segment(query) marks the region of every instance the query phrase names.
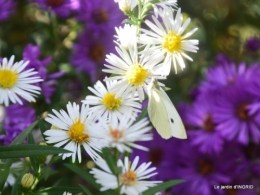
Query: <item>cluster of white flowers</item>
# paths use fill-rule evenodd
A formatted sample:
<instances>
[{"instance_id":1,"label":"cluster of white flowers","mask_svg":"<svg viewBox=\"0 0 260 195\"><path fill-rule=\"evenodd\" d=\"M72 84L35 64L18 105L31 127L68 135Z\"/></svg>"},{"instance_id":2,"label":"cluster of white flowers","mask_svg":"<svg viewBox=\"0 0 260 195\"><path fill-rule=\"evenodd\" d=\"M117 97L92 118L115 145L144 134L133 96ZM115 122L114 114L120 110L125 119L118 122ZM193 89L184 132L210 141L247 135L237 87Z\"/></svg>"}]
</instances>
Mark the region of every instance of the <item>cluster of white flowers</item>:
<instances>
[{"instance_id":1,"label":"cluster of white flowers","mask_svg":"<svg viewBox=\"0 0 260 195\"><path fill-rule=\"evenodd\" d=\"M64 158L72 156L72 157L74 163L77 155L79 162L81 162L81 145L94 161L101 156L96 152L101 152L101 149L105 147L116 147L121 153L126 151L131 152L131 147L133 147L144 150L148 150L146 148L134 143L138 141L148 141L153 138L149 132L152 128L148 126L148 120L145 118L137 123L133 124L133 120L127 115L122 115L119 122L118 117L113 117L109 121L109 118L104 119L99 112L93 114L88 105L82 105L80 110L78 105L74 102L73 104L69 102L67 106L68 113L61 109L60 113L53 109L55 115L49 114L45 120L52 124L51 129L45 132L47 143L52 145L54 142L56 147L60 147L64 146L65 149L72 151L72 153L60 154ZM112 116L115 113L111 113Z\"/></svg>"},{"instance_id":2,"label":"cluster of white flowers","mask_svg":"<svg viewBox=\"0 0 260 195\"><path fill-rule=\"evenodd\" d=\"M55 115L49 114L45 120L52 124L51 129L45 132L47 143L52 145L54 142L56 147L60 147L64 146L65 149L72 151L72 153L60 154L64 158L71 156L74 163L77 155L79 162L81 162L81 145L98 166L102 167L103 171L94 168L91 173L98 179L97 182L103 186L101 190L113 189L120 188L122 193L136 195L152 186L156 185L160 181L142 181L147 179L151 176L158 173L150 173L156 169L154 168L148 168L151 163L141 165L137 169L137 164L139 159L137 156L128 170L129 164L127 156L124 162L124 166L120 159L118 162L118 167L123 167L123 171L120 175L120 179L118 184L117 176L114 175L104 160L98 154L102 148L107 147L115 148L120 152L131 152L133 147L142 150L148 150L147 148L135 143L138 141L147 141L152 140L151 127L147 126L149 122L147 118L144 118L134 124L135 117L131 117L133 110L125 108L125 115L113 111L106 107L99 111L90 110L89 105L82 104L80 111L78 104L69 102L67 106L67 114L63 109L59 112L52 110ZM102 98L97 102L95 98L87 100L92 102L95 106L95 101L103 107L105 107L99 103L105 100ZM108 93L100 81L98 84L103 87L104 97ZM111 111L110 113L104 114L107 110ZM101 95L99 93L93 92L97 95ZM137 104L132 103L133 106Z\"/></svg>"},{"instance_id":3,"label":"cluster of white flowers","mask_svg":"<svg viewBox=\"0 0 260 195\"><path fill-rule=\"evenodd\" d=\"M149 122L147 118L134 122L141 111L143 101L147 92L147 87L153 79L160 80L165 79L170 74L172 65L177 74L178 64L181 69L185 68L184 58L192 61L192 58L185 52L197 52L198 48L198 40L188 39L197 29L196 28L191 31L184 33L190 22L190 18L183 22L183 17L181 13L181 9L177 7L176 0L159 0L155 1L145 0L114 0L119 4L119 8L127 15L129 16L138 3L142 2L142 8L147 12L150 8L154 8L154 14L151 21L146 19L144 22L150 29L146 29L126 23L123 27L115 28L117 33L115 42L117 54L107 54L104 72L114 75L104 79L105 85L99 80L93 87L87 88L95 95L88 95L83 102L81 108L77 103L67 103L67 112L63 110L59 112L55 110L44 119L52 125L51 128L44 133L48 144L53 144L57 147L62 147L68 150L72 151L72 153L61 154L63 159L71 156L74 163L77 157L80 163L82 159L81 152L81 145L89 155L102 170L94 167L91 172L102 187L101 191L112 189L120 188L120 193L125 194L137 195L149 188L156 185L160 181L143 181L158 173L154 173L155 168L148 168L151 163L144 163L137 167L139 157L136 157L132 163L130 163L128 157L124 157L124 162L119 159L117 165L122 168L122 172L118 175L114 175L105 160L102 159L99 154L104 147L111 147L122 153L127 152L131 152L133 148L144 150L149 150L135 142L140 141L148 141L152 139L151 128L148 124ZM0 67L0 104L4 103L7 107L10 99L13 103L23 104L19 96L28 101L35 101L34 94L39 94L40 88L32 85L43 80L36 76L29 77L38 73L32 70L23 71L29 62L22 62L13 64L14 59L13 55L9 61L4 58ZM144 17L147 14L142 12ZM159 86L164 86L160 82Z\"/></svg>"},{"instance_id":4,"label":"cluster of white flowers","mask_svg":"<svg viewBox=\"0 0 260 195\"><path fill-rule=\"evenodd\" d=\"M121 121L113 120L108 121L111 125L112 129L117 129L116 135L124 133L125 139L120 140L127 141L127 133L119 129L125 129L123 124L132 124L132 121L122 118L117 112L122 113L123 105L123 97L131 97L128 101L129 108L127 106L128 113L136 113L139 108L136 101L138 98L141 103L145 98L145 93L147 93L147 87L152 79L165 79L170 74L172 65L177 74L178 64L182 70L185 68L184 57L192 62L192 58L185 52L197 52L198 48L198 40L192 39L188 39L197 29L184 33L190 22L190 18L183 22L183 18L180 7L178 10L175 0L158 0L158 2L152 5L155 15L152 16L152 21L146 20L144 22L150 29L139 29L133 25L126 24L122 27L116 28L116 50L118 55L112 54L106 55L106 62L104 72L113 74L113 76L103 80L106 82L114 81L113 85L109 85L108 91L98 82L95 87L96 91L90 90L99 97L86 97L85 103L94 105L98 105L92 112L100 113L114 115ZM120 159L118 162L118 167L122 167L122 172L119 176L115 176L103 159L99 159L95 162L102 170L95 168L91 171L98 183L102 185L101 191L111 189L115 189L121 186L120 191L121 194L129 194L138 195L150 187L156 185L159 181L140 181L148 178L157 173L152 173L156 168L146 169L150 164L143 164L136 169L139 158L135 158L133 164L130 165L126 156L123 163ZM115 0L119 5L120 9L127 15L134 9L137 4L137 0ZM129 145L114 142L115 138L111 134L110 129L110 146L115 147L121 152L129 150L128 146L144 149L140 146L127 143ZM140 121L134 125L139 129L139 134L132 128L131 139L135 139L150 128L143 128L145 124L137 124L142 122ZM113 106L116 110L109 111L107 106L104 106L104 99L108 93L114 95L114 102ZM151 140L150 134L146 134L147 137L142 136L144 140ZM152 1L146 0L142 0L144 6ZM129 130L128 135L130 135L130 127ZM160 82L159 85L164 86ZM120 98L121 102L116 98ZM99 94L97 92L99 87Z\"/></svg>"},{"instance_id":5,"label":"cluster of white flowers","mask_svg":"<svg viewBox=\"0 0 260 195\"><path fill-rule=\"evenodd\" d=\"M137 168L139 157L135 158L132 164L130 164L128 157L124 157L124 163L119 158L117 166L122 168L122 172L116 176L109 167L106 161L100 157L99 153L103 147L111 147L122 153L127 152L131 152L133 148L144 150L148 149L135 143L138 141L147 141L152 140L151 127L146 125L150 122L146 118L134 123L142 107L141 103L145 98L145 93L147 93L147 87L152 79L160 80L165 79L170 74L172 65L177 73L177 64L181 69L185 68L185 63L183 58L193 61L185 52L196 52L198 49L198 40L188 39L197 29L184 33L191 20L187 19L183 24L183 18L181 13L181 9L178 9L175 0L159 0L155 4L148 0L142 0L143 6L150 6L154 8L155 15L152 16L152 21L146 20L143 22L150 28L149 30L128 24L115 29L117 33L115 37L117 55L111 53L106 56L106 62L104 72L114 75L104 79L105 85L100 81L97 81L93 88L88 88L93 94L86 97L80 110L76 103L68 103L67 108L68 114L63 110L59 112L52 110L56 116L50 114L45 120L52 124L51 129L45 132L47 139L47 143L55 143L56 147L63 147L73 153L61 154L64 158L71 156L74 162L77 156L80 163L81 161L81 145L94 161L101 169L93 168L90 173L97 179L96 182L102 185L101 191L120 188L120 194L138 195L161 181L147 181L152 176L158 173L153 172L155 168L148 168L151 163L143 163ZM114 0L119 4L119 8L128 16L137 5L138 0ZM164 85L160 82L160 86Z\"/></svg>"}]
</instances>

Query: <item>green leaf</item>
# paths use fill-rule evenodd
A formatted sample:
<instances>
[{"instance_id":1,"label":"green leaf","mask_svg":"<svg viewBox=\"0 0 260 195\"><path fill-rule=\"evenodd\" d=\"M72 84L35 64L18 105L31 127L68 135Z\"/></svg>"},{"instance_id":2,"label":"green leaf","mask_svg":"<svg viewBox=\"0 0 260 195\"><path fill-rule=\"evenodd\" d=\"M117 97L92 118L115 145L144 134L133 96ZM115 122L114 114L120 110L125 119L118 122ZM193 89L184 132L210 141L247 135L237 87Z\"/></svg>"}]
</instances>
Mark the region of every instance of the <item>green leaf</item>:
<instances>
[{"instance_id":1,"label":"green leaf","mask_svg":"<svg viewBox=\"0 0 260 195\"><path fill-rule=\"evenodd\" d=\"M44 123L44 121L40 118L38 118L38 125L42 134L42 135L45 140L46 135L45 137L44 133L47 129L48 131L48 129Z\"/></svg>"},{"instance_id":2,"label":"green leaf","mask_svg":"<svg viewBox=\"0 0 260 195\"><path fill-rule=\"evenodd\" d=\"M44 177L45 181L51 176L56 174L59 172L56 170L51 169L49 166L44 166L43 168L42 166L43 179Z\"/></svg>"},{"instance_id":3,"label":"green leaf","mask_svg":"<svg viewBox=\"0 0 260 195\"><path fill-rule=\"evenodd\" d=\"M61 161L62 160L62 156L54 156L51 160L49 164L55 163Z\"/></svg>"},{"instance_id":4,"label":"green leaf","mask_svg":"<svg viewBox=\"0 0 260 195\"><path fill-rule=\"evenodd\" d=\"M186 181L183 180L172 180L165 182L151 188L150 188L141 194L144 195L153 195L158 192L160 192L176 185L182 183Z\"/></svg>"},{"instance_id":5,"label":"green leaf","mask_svg":"<svg viewBox=\"0 0 260 195\"><path fill-rule=\"evenodd\" d=\"M0 176L1 174L0 181L0 192L3 189L5 182L9 173L9 170L13 162L13 159L7 159L9 160L1 161L2 163L0 165ZM37 121L33 123L23 131L15 138L11 144L11 145L15 145L22 144L25 139L35 126L37 123Z\"/></svg>"},{"instance_id":6,"label":"green leaf","mask_svg":"<svg viewBox=\"0 0 260 195\"><path fill-rule=\"evenodd\" d=\"M18 158L34 156L47 155L54 154L67 153L71 153L71 151L65 150L66 149L51 146L47 146L30 144L23 144L25 145L4 146L0 146L0 159L13 158Z\"/></svg>"},{"instance_id":7,"label":"green leaf","mask_svg":"<svg viewBox=\"0 0 260 195\"><path fill-rule=\"evenodd\" d=\"M122 22L122 24L126 23L130 23L131 20L127 19L124 19Z\"/></svg>"},{"instance_id":8,"label":"green leaf","mask_svg":"<svg viewBox=\"0 0 260 195\"><path fill-rule=\"evenodd\" d=\"M6 168L8 169L0 169L0 184L3 185L2 187L1 185L1 188L2 190L4 185L9 174L10 168ZM0 160L1 162L1 158ZM0 191L1 193L1 190Z\"/></svg>"},{"instance_id":9,"label":"green leaf","mask_svg":"<svg viewBox=\"0 0 260 195\"><path fill-rule=\"evenodd\" d=\"M39 169L39 165L37 161L37 158L36 158L32 156L30 158L30 162L33 170L35 174L37 174ZM28 139L28 143L31 144L35 144L34 139L31 132L30 134L29 132Z\"/></svg>"},{"instance_id":10,"label":"green leaf","mask_svg":"<svg viewBox=\"0 0 260 195\"><path fill-rule=\"evenodd\" d=\"M93 195L86 187L80 184L79 185L84 192L88 195Z\"/></svg>"},{"instance_id":11,"label":"green leaf","mask_svg":"<svg viewBox=\"0 0 260 195\"><path fill-rule=\"evenodd\" d=\"M74 194L78 193L82 193L83 190L81 188L65 187L48 187L50 188L41 189L40 191L32 193L34 194L32 195L62 195L65 191Z\"/></svg>"},{"instance_id":12,"label":"green leaf","mask_svg":"<svg viewBox=\"0 0 260 195\"><path fill-rule=\"evenodd\" d=\"M137 21L130 20L127 22L133 25L137 26L138 22L137 24Z\"/></svg>"},{"instance_id":13,"label":"green leaf","mask_svg":"<svg viewBox=\"0 0 260 195\"><path fill-rule=\"evenodd\" d=\"M80 177L82 178L87 182L94 188L98 190L100 190L101 186L95 182L95 178L89 173L81 168L78 167L73 165L67 164L65 164L66 167L70 169L74 172ZM104 195L117 195L114 191L110 190L108 190L102 193Z\"/></svg>"},{"instance_id":14,"label":"green leaf","mask_svg":"<svg viewBox=\"0 0 260 195\"><path fill-rule=\"evenodd\" d=\"M24 140L25 140L28 135L33 129L37 123L37 121L33 123L23 131L15 138L11 144L11 145L15 145L22 144Z\"/></svg>"},{"instance_id":15,"label":"green leaf","mask_svg":"<svg viewBox=\"0 0 260 195\"><path fill-rule=\"evenodd\" d=\"M25 173L23 171L18 177L18 179L17 177L14 185L12 188L11 195L20 195L21 194L20 189L21 189L20 186L22 178L23 177Z\"/></svg>"},{"instance_id":16,"label":"green leaf","mask_svg":"<svg viewBox=\"0 0 260 195\"><path fill-rule=\"evenodd\" d=\"M5 135L6 135L6 132L4 128L3 129L3 125L4 124L0 123L0 134Z\"/></svg>"},{"instance_id":17,"label":"green leaf","mask_svg":"<svg viewBox=\"0 0 260 195\"><path fill-rule=\"evenodd\" d=\"M48 166L46 166L42 168L43 178L44 176L45 182L47 180L50 174L51 170Z\"/></svg>"},{"instance_id":18,"label":"green leaf","mask_svg":"<svg viewBox=\"0 0 260 195\"><path fill-rule=\"evenodd\" d=\"M68 164L65 164L66 167L70 169L74 172L79 176L89 183L91 186L98 190L100 189L100 185L95 182L95 178L89 173L82 169L76 166Z\"/></svg>"}]
</instances>

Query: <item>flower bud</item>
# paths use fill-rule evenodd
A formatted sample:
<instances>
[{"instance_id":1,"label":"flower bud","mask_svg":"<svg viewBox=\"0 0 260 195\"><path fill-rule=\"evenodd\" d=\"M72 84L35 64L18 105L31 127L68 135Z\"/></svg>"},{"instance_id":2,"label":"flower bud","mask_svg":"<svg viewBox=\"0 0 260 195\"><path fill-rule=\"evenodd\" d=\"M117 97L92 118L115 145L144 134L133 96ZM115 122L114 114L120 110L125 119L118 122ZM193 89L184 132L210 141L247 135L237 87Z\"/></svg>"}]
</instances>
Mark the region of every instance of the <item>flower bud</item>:
<instances>
[{"instance_id":1,"label":"flower bud","mask_svg":"<svg viewBox=\"0 0 260 195\"><path fill-rule=\"evenodd\" d=\"M119 8L119 9L127 15L131 13L131 12L137 4L137 0L116 0L117 4L118 2Z\"/></svg>"},{"instance_id":2,"label":"flower bud","mask_svg":"<svg viewBox=\"0 0 260 195\"><path fill-rule=\"evenodd\" d=\"M29 187L30 189L33 184L35 179L33 175L30 173L26 173L22 178L21 182L21 186L24 188L28 189Z\"/></svg>"}]
</instances>

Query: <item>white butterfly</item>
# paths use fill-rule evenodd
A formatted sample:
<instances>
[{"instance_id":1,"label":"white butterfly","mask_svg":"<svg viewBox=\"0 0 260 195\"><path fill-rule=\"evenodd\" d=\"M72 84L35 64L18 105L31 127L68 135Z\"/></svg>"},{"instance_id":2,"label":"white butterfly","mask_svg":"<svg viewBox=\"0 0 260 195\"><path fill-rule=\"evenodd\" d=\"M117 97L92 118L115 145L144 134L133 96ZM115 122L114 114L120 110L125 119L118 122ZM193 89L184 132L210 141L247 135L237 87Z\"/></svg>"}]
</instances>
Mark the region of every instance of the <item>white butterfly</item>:
<instances>
[{"instance_id":1,"label":"white butterfly","mask_svg":"<svg viewBox=\"0 0 260 195\"><path fill-rule=\"evenodd\" d=\"M148 105L148 114L150 118L151 122L161 136L161 137L165 139L169 139L171 137L175 137L181 139L186 139L187 137L185 129L181 119L178 113L167 94L165 92L158 84L157 80L154 79L153 78L147 88L149 100Z\"/></svg>"}]
</instances>

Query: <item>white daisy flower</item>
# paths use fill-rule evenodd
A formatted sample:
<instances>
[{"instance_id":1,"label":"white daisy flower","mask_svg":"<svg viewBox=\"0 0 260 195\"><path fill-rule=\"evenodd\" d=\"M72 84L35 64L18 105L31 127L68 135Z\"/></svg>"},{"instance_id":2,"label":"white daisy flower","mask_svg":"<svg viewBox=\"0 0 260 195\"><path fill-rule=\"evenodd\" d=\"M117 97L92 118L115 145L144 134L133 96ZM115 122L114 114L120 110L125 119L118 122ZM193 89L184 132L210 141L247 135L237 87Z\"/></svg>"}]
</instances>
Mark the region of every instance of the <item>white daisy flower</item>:
<instances>
[{"instance_id":1,"label":"white daisy flower","mask_svg":"<svg viewBox=\"0 0 260 195\"><path fill-rule=\"evenodd\" d=\"M97 96L89 95L87 96L85 100L81 101L85 104L92 105L94 106L89 109L89 111L94 119L101 116L105 119L109 119L110 120L113 118L121 119L122 115L127 113L131 113L130 117L135 118L135 113L140 112L141 104L137 102L138 98L130 96L131 95L129 90L122 93L118 93L118 91L112 89L115 85L119 85L117 81L106 81L106 88L100 81L96 81L98 82L94 85L94 88L89 87L87 88Z\"/></svg>"},{"instance_id":2,"label":"white daisy flower","mask_svg":"<svg viewBox=\"0 0 260 195\"><path fill-rule=\"evenodd\" d=\"M117 39L117 40L121 45L121 46L127 50L128 50L129 47L135 47L135 46L137 43L137 27L133 25L125 24L123 28L121 27L117 28L116 26L115 28L117 35L115 36Z\"/></svg>"},{"instance_id":3,"label":"white daisy flower","mask_svg":"<svg viewBox=\"0 0 260 195\"><path fill-rule=\"evenodd\" d=\"M152 134L148 132L150 132L152 128L151 126L146 126L149 124L149 120L147 118L143 118L143 119L133 124L135 120L134 120L130 118L126 115L125 115L118 120L112 120L105 124L104 124L106 127L106 131L104 135L103 133L104 138L103 139L107 141L108 141L110 147L117 148L117 150L121 152L122 153L126 151L131 153L132 149L130 148L136 148L142 150L148 151L148 148L145 147L135 143L133 142L142 141L148 141L153 139Z\"/></svg>"},{"instance_id":4,"label":"white daisy flower","mask_svg":"<svg viewBox=\"0 0 260 195\"><path fill-rule=\"evenodd\" d=\"M149 178L157 174L156 172L152 172L157 169L154 167L148 168L151 164L151 162L147 163L142 163L138 168L137 166L139 159L138 155L131 164L126 156L123 163L121 159L118 160L117 166L122 168L122 172L119 176L114 175L105 161L101 158L97 159L96 163L102 170L94 168L89 172L96 178L96 182L102 186L100 191L104 191L110 189L115 189L120 187L120 194L133 195L138 195L149 188L155 186L162 181L149 181Z\"/></svg>"},{"instance_id":5,"label":"white daisy flower","mask_svg":"<svg viewBox=\"0 0 260 195\"><path fill-rule=\"evenodd\" d=\"M177 4L177 0L158 0L160 1L156 3L154 4L153 4L155 16L158 17L159 8L157 7L162 7L164 9L170 9L168 8L173 9L178 9Z\"/></svg>"},{"instance_id":6,"label":"white daisy flower","mask_svg":"<svg viewBox=\"0 0 260 195\"><path fill-rule=\"evenodd\" d=\"M152 31L144 29L140 30L144 33L140 35L139 43L146 45L151 45L148 51L144 51L145 55L158 55L165 56L164 62L159 66L156 67L158 71L162 72L166 75L170 74L171 64L173 64L177 74L177 62L181 68L181 69L185 68L185 64L183 58L184 57L192 62L192 58L185 53L185 51L192 52L196 53L198 49L197 44L198 46L198 40L194 39L186 39L189 37L198 29L196 28L183 35L183 33L190 22L190 18L186 20L184 24L182 24L183 17L179 8L174 18L172 11L168 9L160 9L159 14L163 22L163 26L160 22L155 16L152 16L154 24L148 20L145 21L146 25L148 25Z\"/></svg>"},{"instance_id":7,"label":"white daisy flower","mask_svg":"<svg viewBox=\"0 0 260 195\"><path fill-rule=\"evenodd\" d=\"M72 156L72 161L75 162L76 154L80 163L81 161L81 146L83 146L85 150L90 156L94 160L99 157L98 153L95 151L100 151L102 147L105 147L104 142L101 142L99 138L103 131L102 127L97 123L88 117L88 109L89 109L88 105L82 105L80 112L79 107L76 103L71 104L70 101L67 105L68 114L63 110L60 111L60 113L53 109L53 111L56 116L50 114L44 119L52 125L51 129L43 133L47 136L46 139L48 144L57 143L53 146L60 147L64 145L64 149L72 151L72 153L59 154L64 158Z\"/></svg>"},{"instance_id":8,"label":"white daisy flower","mask_svg":"<svg viewBox=\"0 0 260 195\"><path fill-rule=\"evenodd\" d=\"M137 4L137 0L115 0L116 3L118 3L119 7L120 10L125 13L129 13L135 8Z\"/></svg>"},{"instance_id":9,"label":"white daisy flower","mask_svg":"<svg viewBox=\"0 0 260 195\"><path fill-rule=\"evenodd\" d=\"M32 69L31 69L24 71L24 70L29 63L29 61L24 62L22 61L14 63L14 56L11 56L10 60L8 61L6 57L3 60L1 65L0 63L0 104L4 103L6 107L7 106L9 105L9 101L16 103L23 104L22 100L20 99L21 97L28 101L29 102L35 102L35 97L34 99L35 94L40 94L40 87L32 85L35 83L39 83L37 82L44 81L37 76L32 77L32 75L34 75L38 73Z\"/></svg>"},{"instance_id":10,"label":"white daisy flower","mask_svg":"<svg viewBox=\"0 0 260 195\"><path fill-rule=\"evenodd\" d=\"M118 75L116 76L104 79L105 81L112 80L116 80L120 81L112 88L120 94L126 91L132 91L132 96L133 98L137 91L140 101L144 101L144 89L146 92L147 87L150 82L152 78L159 79L165 79L165 77L157 75L153 72L154 66L160 64L158 63L162 60L162 56L155 54L151 56L140 57L138 51L137 46L132 47L127 50L120 45L116 49L120 57L116 56L117 55L111 54L106 56L106 61L112 65L104 65L109 69L103 69L103 71L109 73Z\"/></svg>"}]
</instances>

